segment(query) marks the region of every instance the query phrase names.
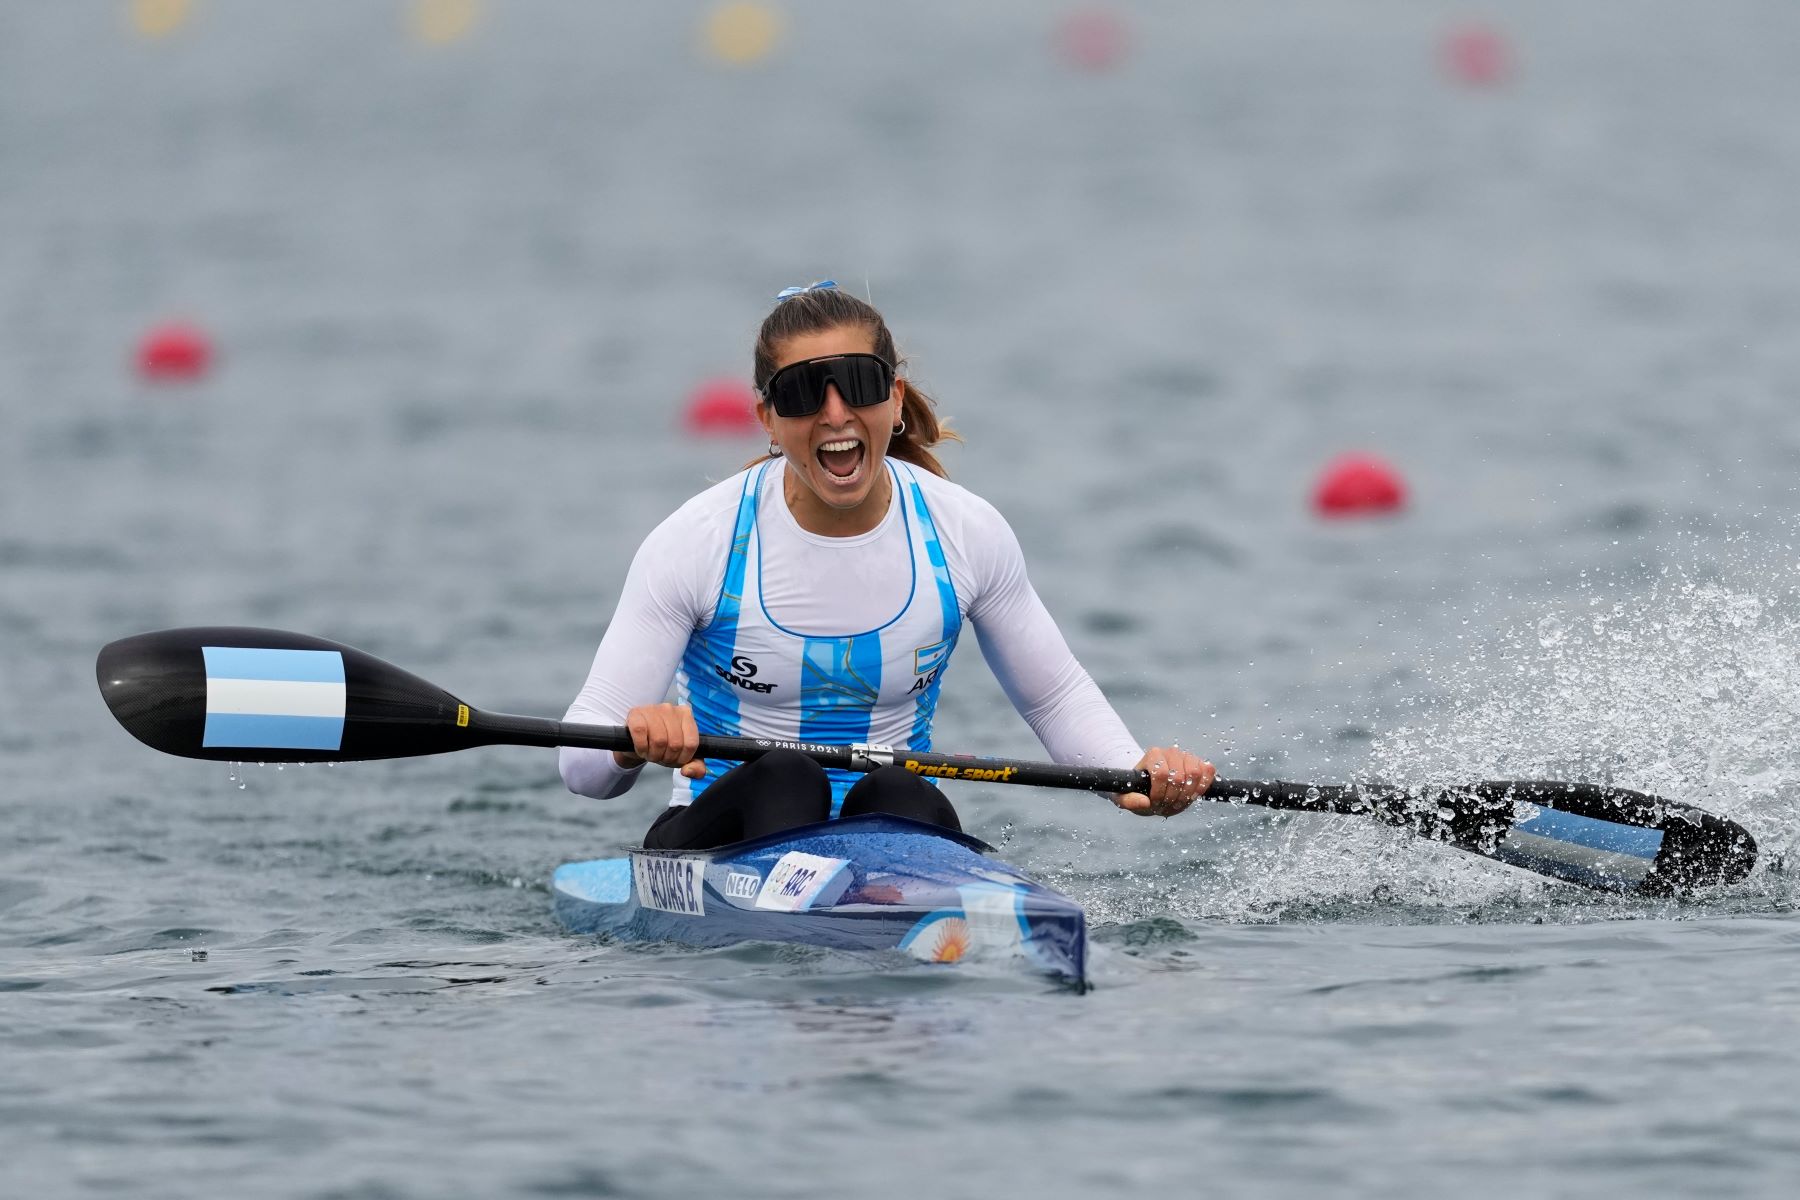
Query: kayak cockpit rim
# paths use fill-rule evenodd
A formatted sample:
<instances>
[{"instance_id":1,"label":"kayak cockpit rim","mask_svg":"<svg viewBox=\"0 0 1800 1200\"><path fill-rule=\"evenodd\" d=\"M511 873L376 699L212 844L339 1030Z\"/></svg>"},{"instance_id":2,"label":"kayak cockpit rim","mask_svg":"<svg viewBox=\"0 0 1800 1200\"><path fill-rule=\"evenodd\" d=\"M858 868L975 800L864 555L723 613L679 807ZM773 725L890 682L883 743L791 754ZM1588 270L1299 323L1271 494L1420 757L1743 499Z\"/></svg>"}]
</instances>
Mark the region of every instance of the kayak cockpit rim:
<instances>
[{"instance_id":1,"label":"kayak cockpit rim","mask_svg":"<svg viewBox=\"0 0 1800 1200\"><path fill-rule=\"evenodd\" d=\"M997 848L969 834L943 826L891 814L869 813L795 826L758 838L708 848L652 848L637 844L623 844L619 848L628 855L705 856L718 857L734 856L817 834L830 834L847 829L853 830L880 823L899 827L905 832L928 835L957 843L984 855L998 854Z\"/></svg>"}]
</instances>

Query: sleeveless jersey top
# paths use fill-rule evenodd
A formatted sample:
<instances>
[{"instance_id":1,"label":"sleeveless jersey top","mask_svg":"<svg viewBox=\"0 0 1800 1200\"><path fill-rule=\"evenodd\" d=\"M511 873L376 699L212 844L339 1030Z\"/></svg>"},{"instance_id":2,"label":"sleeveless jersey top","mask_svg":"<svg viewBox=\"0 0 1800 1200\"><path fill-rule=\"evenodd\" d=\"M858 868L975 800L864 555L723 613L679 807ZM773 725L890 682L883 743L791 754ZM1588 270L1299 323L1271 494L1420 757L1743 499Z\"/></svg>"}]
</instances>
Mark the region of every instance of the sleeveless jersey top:
<instances>
[{"instance_id":1,"label":"sleeveless jersey top","mask_svg":"<svg viewBox=\"0 0 1800 1200\"><path fill-rule=\"evenodd\" d=\"M891 459L885 461L897 496L911 562L912 588L896 612L875 628L801 632L781 625L764 600L758 514L769 466L766 462L746 475L721 589L711 622L691 634L677 674L678 701L691 706L701 734L744 735L746 709L757 708L756 735L835 745L871 743L929 751L932 723L946 666L963 625L957 597L928 502L912 465ZM706 778L692 781L676 773L674 803L688 803L736 762L708 758ZM835 817L857 773L830 769Z\"/></svg>"}]
</instances>

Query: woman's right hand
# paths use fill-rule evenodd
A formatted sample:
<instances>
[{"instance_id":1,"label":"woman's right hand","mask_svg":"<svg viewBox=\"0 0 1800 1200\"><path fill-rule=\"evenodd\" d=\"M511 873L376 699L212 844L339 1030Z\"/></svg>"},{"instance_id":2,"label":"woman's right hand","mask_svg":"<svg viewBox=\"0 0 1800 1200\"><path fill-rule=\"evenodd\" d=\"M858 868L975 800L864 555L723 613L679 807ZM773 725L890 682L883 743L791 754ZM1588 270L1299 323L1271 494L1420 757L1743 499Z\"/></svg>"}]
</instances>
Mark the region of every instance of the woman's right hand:
<instances>
[{"instance_id":1,"label":"woman's right hand","mask_svg":"<svg viewBox=\"0 0 1800 1200\"><path fill-rule=\"evenodd\" d=\"M647 761L679 769L681 774L690 779L702 779L706 773L705 761L695 758L700 736L690 707L666 703L634 707L627 715L625 724L632 738L635 753L614 752L615 761L623 769L634 769Z\"/></svg>"}]
</instances>

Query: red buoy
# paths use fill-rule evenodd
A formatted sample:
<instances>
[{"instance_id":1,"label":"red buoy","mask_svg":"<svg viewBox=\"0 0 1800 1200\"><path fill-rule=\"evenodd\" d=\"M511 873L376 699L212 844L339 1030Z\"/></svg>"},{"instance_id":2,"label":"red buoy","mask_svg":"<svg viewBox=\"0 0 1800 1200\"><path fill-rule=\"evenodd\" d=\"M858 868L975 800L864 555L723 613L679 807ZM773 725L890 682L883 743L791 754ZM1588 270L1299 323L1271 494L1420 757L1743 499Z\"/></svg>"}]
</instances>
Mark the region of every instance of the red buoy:
<instances>
[{"instance_id":1,"label":"red buoy","mask_svg":"<svg viewBox=\"0 0 1800 1200\"><path fill-rule=\"evenodd\" d=\"M1360 454L1344 454L1328 463L1315 485L1312 500L1314 510L1322 516L1339 517L1392 512L1402 507L1407 499L1405 483L1393 467L1377 457Z\"/></svg>"},{"instance_id":2,"label":"red buoy","mask_svg":"<svg viewBox=\"0 0 1800 1200\"><path fill-rule=\"evenodd\" d=\"M684 424L690 432L702 434L742 434L761 430L755 411L758 396L750 386L738 379L719 378L703 382L690 396L684 414Z\"/></svg>"},{"instance_id":3,"label":"red buoy","mask_svg":"<svg viewBox=\"0 0 1800 1200\"><path fill-rule=\"evenodd\" d=\"M211 341L201 329L185 323L173 322L154 327L143 336L137 350L137 370L142 378L154 381L192 381L205 375L211 364L213 353Z\"/></svg>"},{"instance_id":4,"label":"red buoy","mask_svg":"<svg viewBox=\"0 0 1800 1200\"><path fill-rule=\"evenodd\" d=\"M1124 58L1129 40L1124 22L1118 15L1104 9L1095 8L1072 13L1063 19L1057 27L1055 40L1061 57L1070 66L1089 71L1102 71L1114 67Z\"/></svg>"},{"instance_id":5,"label":"red buoy","mask_svg":"<svg viewBox=\"0 0 1800 1200\"><path fill-rule=\"evenodd\" d=\"M1497 31L1485 26L1472 24L1453 29L1443 40L1440 52L1444 68L1453 80L1470 86L1493 86L1506 80L1512 74L1512 51L1505 37Z\"/></svg>"}]
</instances>

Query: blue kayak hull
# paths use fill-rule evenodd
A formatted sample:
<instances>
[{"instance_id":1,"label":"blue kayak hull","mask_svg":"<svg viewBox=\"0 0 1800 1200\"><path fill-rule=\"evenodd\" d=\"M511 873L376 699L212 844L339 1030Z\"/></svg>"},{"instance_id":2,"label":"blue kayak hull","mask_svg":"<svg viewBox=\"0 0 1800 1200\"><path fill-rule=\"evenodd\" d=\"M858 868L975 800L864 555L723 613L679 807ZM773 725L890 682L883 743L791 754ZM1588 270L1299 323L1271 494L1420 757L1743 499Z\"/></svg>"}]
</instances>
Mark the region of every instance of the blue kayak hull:
<instances>
[{"instance_id":1,"label":"blue kayak hull","mask_svg":"<svg viewBox=\"0 0 1800 1200\"><path fill-rule=\"evenodd\" d=\"M1047 973L1078 984L1085 982L1086 918L1080 906L992 856L986 843L959 833L893 816L867 815L805 826L749 842L703 851L632 850L624 857L565 864L553 875L554 914L571 931L709 947L754 941L794 943L849 950L895 950L935 963L1014 956Z\"/></svg>"}]
</instances>

